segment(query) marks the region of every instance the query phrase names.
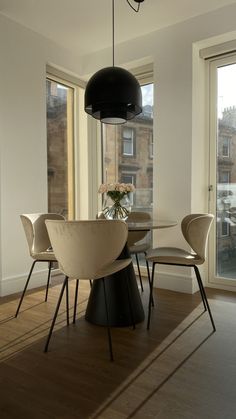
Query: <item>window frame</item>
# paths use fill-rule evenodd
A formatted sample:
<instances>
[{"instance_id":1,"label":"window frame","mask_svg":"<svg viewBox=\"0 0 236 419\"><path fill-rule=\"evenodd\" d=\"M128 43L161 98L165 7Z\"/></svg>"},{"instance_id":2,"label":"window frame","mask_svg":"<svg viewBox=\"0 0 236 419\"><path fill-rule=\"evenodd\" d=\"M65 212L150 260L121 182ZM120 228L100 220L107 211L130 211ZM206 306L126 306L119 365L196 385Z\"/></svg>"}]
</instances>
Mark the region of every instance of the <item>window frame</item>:
<instances>
[{"instance_id":1,"label":"window frame","mask_svg":"<svg viewBox=\"0 0 236 419\"><path fill-rule=\"evenodd\" d=\"M75 106L76 86L69 82L51 74L46 73L46 80L56 83L69 89L68 93L70 97L71 103L67 102L67 118L69 123L67 125L67 183L68 205L68 219L75 219L75 122L74 118L75 110ZM48 170L50 168L47 166Z\"/></svg>"},{"instance_id":2,"label":"window frame","mask_svg":"<svg viewBox=\"0 0 236 419\"><path fill-rule=\"evenodd\" d=\"M74 153L73 157L74 169L74 179L73 183L74 197L74 218L79 219L87 219L92 217L95 211L97 211L97 195L95 196L94 191L97 190L97 185L99 173L98 168L99 167L98 156L100 151L98 141L94 141L94 137L99 139L99 131L97 126L97 122L87 117L87 115L84 111L84 97L86 82L70 74L64 72L47 64L46 69L45 85L46 83L46 78L48 78L65 85L74 88L74 110L73 114L74 122L74 128L73 132L74 138Z\"/></svg>"},{"instance_id":3,"label":"window frame","mask_svg":"<svg viewBox=\"0 0 236 419\"><path fill-rule=\"evenodd\" d=\"M217 69L232 64L236 64L236 57L235 53L231 53L220 56L209 58L206 62L207 73L208 77L208 94L207 98L209 109L209 168L209 185L213 185L209 189L209 212L215 215L216 222L213 225L209 237L209 249L208 247L209 256L208 267L209 271L207 281L208 286L218 288L227 289L235 292L236 284L236 280L228 277L224 277L218 267L217 250L218 247L217 238L221 238L228 240L227 237L229 237L231 229L230 222L227 228L228 235L222 233L222 223L217 212L217 178L216 178L218 159L215 157L227 159L231 156L223 156L216 143L218 125L217 112L218 110L216 105L217 101ZM229 182L223 182L223 185L227 185ZM230 178L228 174L228 179L230 184ZM221 225L217 226L220 221ZM225 172L229 172L226 168Z\"/></svg>"}]
</instances>

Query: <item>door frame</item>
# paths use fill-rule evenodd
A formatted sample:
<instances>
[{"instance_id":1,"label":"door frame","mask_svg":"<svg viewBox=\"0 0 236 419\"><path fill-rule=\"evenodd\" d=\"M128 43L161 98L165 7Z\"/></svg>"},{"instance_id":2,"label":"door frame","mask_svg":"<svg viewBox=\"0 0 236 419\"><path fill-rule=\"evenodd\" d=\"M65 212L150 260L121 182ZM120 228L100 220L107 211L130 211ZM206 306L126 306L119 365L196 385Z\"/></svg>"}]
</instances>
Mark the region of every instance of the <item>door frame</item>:
<instances>
[{"instance_id":1,"label":"door frame","mask_svg":"<svg viewBox=\"0 0 236 419\"><path fill-rule=\"evenodd\" d=\"M209 210L215 217L215 221L213 224L209 237L209 273L207 281L207 286L232 291L236 291L236 280L225 278L220 276L216 276L216 236L217 222L216 203L217 195L216 197L217 189L217 144L218 118L217 114L218 110L217 103L218 103L217 80L217 68L232 64L236 64L236 54L231 53L226 56L213 58L207 61L208 83L209 122Z\"/></svg>"}]
</instances>

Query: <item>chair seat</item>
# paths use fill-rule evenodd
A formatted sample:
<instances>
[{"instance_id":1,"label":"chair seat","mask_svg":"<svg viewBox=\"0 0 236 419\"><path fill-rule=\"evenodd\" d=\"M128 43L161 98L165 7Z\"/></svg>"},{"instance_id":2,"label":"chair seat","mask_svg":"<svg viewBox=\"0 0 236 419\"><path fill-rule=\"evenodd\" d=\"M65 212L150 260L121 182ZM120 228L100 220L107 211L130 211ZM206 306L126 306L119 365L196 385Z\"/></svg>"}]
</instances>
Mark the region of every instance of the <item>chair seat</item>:
<instances>
[{"instance_id":1,"label":"chair seat","mask_svg":"<svg viewBox=\"0 0 236 419\"><path fill-rule=\"evenodd\" d=\"M203 263L203 260L198 256L194 253L191 253L183 249L171 247L159 247L161 248L156 248L151 250L148 254L147 256L147 260L151 262L167 264L190 265L198 265Z\"/></svg>"},{"instance_id":2,"label":"chair seat","mask_svg":"<svg viewBox=\"0 0 236 419\"><path fill-rule=\"evenodd\" d=\"M56 259L54 253L55 252L50 251L46 251L44 252L36 253L32 253L31 255L33 259L38 260L52 261L56 261Z\"/></svg>"},{"instance_id":3,"label":"chair seat","mask_svg":"<svg viewBox=\"0 0 236 419\"><path fill-rule=\"evenodd\" d=\"M100 270L98 271L93 279L97 279L112 275L113 274L123 269L129 265L132 261L131 257L126 259L118 259L113 262L112 263L105 266Z\"/></svg>"},{"instance_id":4,"label":"chair seat","mask_svg":"<svg viewBox=\"0 0 236 419\"><path fill-rule=\"evenodd\" d=\"M129 246L130 255L131 254L139 253L143 253L145 252L150 248L150 244L148 243L144 243L140 244L135 244L131 246Z\"/></svg>"}]
</instances>

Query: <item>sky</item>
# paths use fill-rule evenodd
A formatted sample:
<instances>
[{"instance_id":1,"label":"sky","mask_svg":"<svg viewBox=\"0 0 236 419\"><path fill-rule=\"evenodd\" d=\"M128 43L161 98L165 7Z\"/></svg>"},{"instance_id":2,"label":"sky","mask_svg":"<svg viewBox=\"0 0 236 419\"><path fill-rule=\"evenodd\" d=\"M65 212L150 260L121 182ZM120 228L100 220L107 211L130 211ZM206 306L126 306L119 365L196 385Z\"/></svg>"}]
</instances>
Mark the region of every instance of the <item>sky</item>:
<instances>
[{"instance_id":1,"label":"sky","mask_svg":"<svg viewBox=\"0 0 236 419\"><path fill-rule=\"evenodd\" d=\"M153 105L153 83L149 84L146 85L142 86L141 85L142 95L143 102L142 104L143 106L148 105L154 106Z\"/></svg>"},{"instance_id":2,"label":"sky","mask_svg":"<svg viewBox=\"0 0 236 419\"><path fill-rule=\"evenodd\" d=\"M218 68L218 117L221 118L222 116L222 112L226 107L235 106L236 108L236 64L232 64L230 65L224 66Z\"/></svg>"}]
</instances>

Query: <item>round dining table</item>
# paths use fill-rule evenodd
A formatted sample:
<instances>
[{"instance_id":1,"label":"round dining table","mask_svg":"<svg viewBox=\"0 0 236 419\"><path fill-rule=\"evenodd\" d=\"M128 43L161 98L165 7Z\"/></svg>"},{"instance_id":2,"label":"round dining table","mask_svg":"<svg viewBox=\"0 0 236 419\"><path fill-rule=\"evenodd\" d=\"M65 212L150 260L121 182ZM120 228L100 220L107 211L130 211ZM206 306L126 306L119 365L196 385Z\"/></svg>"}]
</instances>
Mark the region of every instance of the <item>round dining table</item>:
<instances>
[{"instance_id":1,"label":"round dining table","mask_svg":"<svg viewBox=\"0 0 236 419\"><path fill-rule=\"evenodd\" d=\"M105 283L108 302L109 316L110 326L117 327L131 326L134 320L135 324L142 322L145 317L144 311L138 287L132 261L126 268L110 276L105 278ZM89 297L85 315L85 319L93 324L107 326L106 310L105 306L104 293L102 281L99 279L93 282ZM147 221L127 222L129 231L150 231L156 229L170 228L178 225L176 221L152 219ZM131 258L127 243L118 259ZM127 291L127 281L129 289Z\"/></svg>"}]
</instances>

